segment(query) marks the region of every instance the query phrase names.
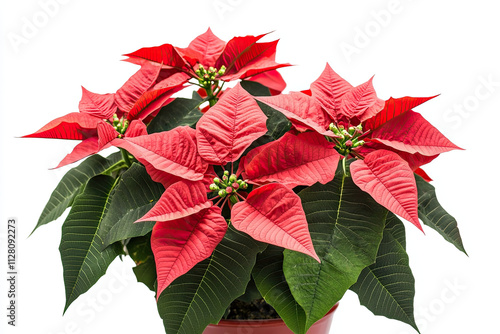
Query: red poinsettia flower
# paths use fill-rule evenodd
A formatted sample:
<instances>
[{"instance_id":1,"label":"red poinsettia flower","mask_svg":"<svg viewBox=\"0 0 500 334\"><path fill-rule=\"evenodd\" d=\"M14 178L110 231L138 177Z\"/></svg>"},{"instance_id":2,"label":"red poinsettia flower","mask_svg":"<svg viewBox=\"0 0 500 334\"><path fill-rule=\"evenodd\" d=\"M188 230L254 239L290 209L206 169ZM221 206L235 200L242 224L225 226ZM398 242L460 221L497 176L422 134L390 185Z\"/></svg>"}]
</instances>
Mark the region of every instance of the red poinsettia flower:
<instances>
[{"instance_id":1,"label":"red poinsettia flower","mask_svg":"<svg viewBox=\"0 0 500 334\"><path fill-rule=\"evenodd\" d=\"M290 188L291 185L306 185L320 181L327 182L334 176L323 177L319 171L305 177L302 173L326 167L328 155L333 156L328 162L336 163L338 155L332 144L318 143L318 138L309 134L295 136L289 135L287 139L265 147L278 155L277 166L286 167L288 174L284 171L278 171L270 163L263 167L276 177L256 177L254 181L241 179L231 171L233 163L241 159L244 153L253 142L267 132L266 117L250 94L238 84L223 95L219 102L205 113L198 122L195 130L188 127L179 127L170 131L132 138L114 139L113 144L130 152L153 174L156 180L163 180L168 187L158 202L140 221L157 221L152 234L152 248L156 259L158 283L158 296L176 278L191 269L195 264L209 256L225 234L228 224L221 214L221 207L231 202L231 223L235 228L248 234L257 240L308 254L319 261L313 247L307 223L300 199ZM217 176L211 166L224 169L224 174ZM247 195L249 183L257 184ZM314 150L327 152L318 153ZM289 155L295 149L295 154Z\"/></svg>"},{"instance_id":2,"label":"red poinsettia flower","mask_svg":"<svg viewBox=\"0 0 500 334\"><path fill-rule=\"evenodd\" d=\"M357 185L372 196L376 201L391 211L408 220L422 230L418 217L418 200L414 172L426 177L420 166L431 161L441 153L460 148L452 143L420 115L411 109L432 98L417 98L407 97L385 101L378 98L372 84L372 79L358 86L354 87L342 78L328 65L318 79L312 83L309 91L295 92L285 95L256 98L260 101L280 111L290 119L296 130L306 134L313 131L326 136L329 142L333 142L338 152L343 155L345 161L350 158L357 158L350 165L350 174ZM251 160L245 159L245 173L251 176L253 172Z\"/></svg>"},{"instance_id":3,"label":"red poinsettia flower","mask_svg":"<svg viewBox=\"0 0 500 334\"><path fill-rule=\"evenodd\" d=\"M158 82L161 67L145 61L137 72L114 94L95 94L82 87L82 98L79 104L79 112L74 112L58 118L50 122L34 133L23 137L83 140L59 164L56 168L75 162L90 155L94 154L107 147L112 139L125 136L130 137L146 134L146 126L142 121L156 113L164 106L171 101L171 96L183 87L186 78L186 74L180 73Z\"/></svg>"},{"instance_id":4,"label":"red poinsettia flower","mask_svg":"<svg viewBox=\"0 0 500 334\"><path fill-rule=\"evenodd\" d=\"M167 43L160 46L143 48L125 55L129 57L128 61L136 63L146 60L162 64L164 70L162 75L168 76L174 73L184 73L198 80L200 85L208 90L219 81L229 81L246 79L258 82L270 88L273 94L281 92L286 85L283 79L276 69L283 67L290 66L290 64L280 64L275 61L277 41L257 43L265 34L255 36L235 37L226 43L213 34L209 27L205 33L195 38L187 48L179 48Z\"/></svg>"}]
</instances>

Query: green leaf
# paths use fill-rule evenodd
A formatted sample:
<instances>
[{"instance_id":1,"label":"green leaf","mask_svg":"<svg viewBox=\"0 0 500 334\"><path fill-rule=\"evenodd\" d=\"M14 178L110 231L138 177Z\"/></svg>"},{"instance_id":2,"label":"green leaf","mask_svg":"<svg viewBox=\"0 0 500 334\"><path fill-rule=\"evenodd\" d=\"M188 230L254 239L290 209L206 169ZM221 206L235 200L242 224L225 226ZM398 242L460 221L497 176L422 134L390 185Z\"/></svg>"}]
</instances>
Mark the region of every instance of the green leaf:
<instances>
[{"instance_id":1,"label":"green leaf","mask_svg":"<svg viewBox=\"0 0 500 334\"><path fill-rule=\"evenodd\" d=\"M103 252L99 250L101 243L98 233L99 226L107 208L109 198L116 181L113 177L105 175L98 175L89 180L83 192L76 197L71 210L63 225L60 249L66 293L66 299L65 312L71 303L80 295L84 293L97 282L100 277L104 275L109 265L122 251L119 243L107 248Z\"/></svg>"},{"instance_id":2,"label":"green leaf","mask_svg":"<svg viewBox=\"0 0 500 334\"><path fill-rule=\"evenodd\" d=\"M193 99L177 98L162 108L148 126L148 134L171 130L179 126L194 126L203 114L199 111L198 107L201 101Z\"/></svg>"},{"instance_id":3,"label":"green leaf","mask_svg":"<svg viewBox=\"0 0 500 334\"><path fill-rule=\"evenodd\" d=\"M266 126L268 130L267 133L255 140L247 149L243 155L244 156L250 151L255 148L276 140L282 137L285 133L289 131L291 127L291 122L281 113L261 102L257 101L258 104L261 109L268 118L266 122Z\"/></svg>"},{"instance_id":4,"label":"green leaf","mask_svg":"<svg viewBox=\"0 0 500 334\"><path fill-rule=\"evenodd\" d=\"M362 191L355 185L350 177L345 177L343 173L337 173L335 179L326 185L316 184L299 192L309 225L310 232L316 252L321 260L321 264L301 253L285 250L283 269L293 295L295 299L304 308L306 315L306 329L322 317L339 301L346 291L356 282L359 275L364 268L375 262L378 248L382 238L387 210L378 204L366 193Z\"/></svg>"},{"instance_id":5,"label":"green leaf","mask_svg":"<svg viewBox=\"0 0 500 334\"><path fill-rule=\"evenodd\" d=\"M199 263L187 273L179 277L168 287L161 294L158 301L158 310L164 321L164 325L167 333L188 334L201 334L209 323L218 323L232 301L243 294L250 278L257 254L265 248L265 244L259 243L247 235L230 227L224 238L209 258Z\"/></svg>"},{"instance_id":6,"label":"green leaf","mask_svg":"<svg viewBox=\"0 0 500 334\"><path fill-rule=\"evenodd\" d=\"M286 281L283 271L283 248L269 245L267 249L262 253L258 255L256 264L252 275L257 286L265 301L275 309L288 327L296 334L305 334L306 315L303 309L295 300Z\"/></svg>"},{"instance_id":7,"label":"green leaf","mask_svg":"<svg viewBox=\"0 0 500 334\"><path fill-rule=\"evenodd\" d=\"M448 241L461 251L467 254L464 248L456 220L441 206L437 199L434 186L427 182L421 177L415 174L415 176L418 192L418 211L419 217L425 225L429 226L435 230Z\"/></svg>"},{"instance_id":8,"label":"green leaf","mask_svg":"<svg viewBox=\"0 0 500 334\"><path fill-rule=\"evenodd\" d=\"M402 249L406 251L406 233L404 224L402 224L400 219L395 215L391 212L388 212L384 232L384 236L389 233L395 240L395 241L401 245Z\"/></svg>"},{"instance_id":9,"label":"green leaf","mask_svg":"<svg viewBox=\"0 0 500 334\"><path fill-rule=\"evenodd\" d=\"M291 127L291 123L282 113L259 101L256 101L260 108L268 118L266 124L268 130L267 134L276 140L282 137L285 133L289 131Z\"/></svg>"},{"instance_id":10,"label":"green leaf","mask_svg":"<svg viewBox=\"0 0 500 334\"><path fill-rule=\"evenodd\" d=\"M193 91L192 94L192 100L197 100L195 101L202 102L203 100L203 99L199 94L197 91Z\"/></svg>"},{"instance_id":11,"label":"green leaf","mask_svg":"<svg viewBox=\"0 0 500 334\"><path fill-rule=\"evenodd\" d=\"M150 258L155 258L151 246L151 233L146 234L148 235L137 237L132 238L126 243L126 247L128 254L136 264L141 263L146 261Z\"/></svg>"},{"instance_id":12,"label":"green leaf","mask_svg":"<svg viewBox=\"0 0 500 334\"><path fill-rule=\"evenodd\" d=\"M156 274L156 267L155 262L153 257L145 262L139 264L133 268L132 268L138 282L145 284L151 291L156 292L156 283L157 279Z\"/></svg>"},{"instance_id":13,"label":"green leaf","mask_svg":"<svg viewBox=\"0 0 500 334\"><path fill-rule=\"evenodd\" d=\"M110 167L121 160L121 154L111 154L108 158L104 158L99 155L94 155L89 157L76 167L68 171L63 177L52 193L39 219L37 224L32 233L39 227L59 218L66 209L71 206L75 198L83 189L89 179L103 172Z\"/></svg>"},{"instance_id":14,"label":"green leaf","mask_svg":"<svg viewBox=\"0 0 500 334\"><path fill-rule=\"evenodd\" d=\"M363 270L360 275L356 284L350 288L357 293L361 304L365 306L376 315L381 315L407 323L418 331L414 316L414 310L413 306L415 291L415 281L409 265L409 259L405 249L405 231L403 223L393 214L389 212L384 233L383 238L378 251L376 262Z\"/></svg>"},{"instance_id":15,"label":"green leaf","mask_svg":"<svg viewBox=\"0 0 500 334\"><path fill-rule=\"evenodd\" d=\"M268 131L266 136L270 137L274 140L278 139L284 135L285 133L289 131L291 127L291 123L282 113L259 101L257 101L260 108L268 118L266 124ZM254 96L270 96L271 94L267 87L259 83L251 81L246 81L241 81L241 86L249 93Z\"/></svg>"},{"instance_id":16,"label":"green leaf","mask_svg":"<svg viewBox=\"0 0 500 334\"><path fill-rule=\"evenodd\" d=\"M143 166L135 162L121 177L110 200L109 208L101 223L101 227L99 231L99 236L103 243L100 247L101 250L117 241L144 235L151 231L155 222L145 222L135 223L135 221L145 215L156 203L164 191L164 187L160 184L153 181Z\"/></svg>"},{"instance_id":17,"label":"green leaf","mask_svg":"<svg viewBox=\"0 0 500 334\"><path fill-rule=\"evenodd\" d=\"M242 80L240 83L243 88L250 94L254 96L271 96L271 94L269 88L257 82L252 81Z\"/></svg>"},{"instance_id":18,"label":"green leaf","mask_svg":"<svg viewBox=\"0 0 500 334\"><path fill-rule=\"evenodd\" d=\"M133 259L136 265L133 270L138 282L143 282L151 291L156 291L156 269L154 257L151 247L151 233L148 233L147 235L130 239L126 246L128 251L129 256Z\"/></svg>"},{"instance_id":19,"label":"green leaf","mask_svg":"<svg viewBox=\"0 0 500 334\"><path fill-rule=\"evenodd\" d=\"M254 281L252 277L251 278L245 289L245 293L237 298L238 301L241 301L246 303L250 303L258 299L262 299L262 296L260 292L256 286ZM230 310L231 307L229 307L225 315L226 319L228 314L229 314Z\"/></svg>"}]
</instances>

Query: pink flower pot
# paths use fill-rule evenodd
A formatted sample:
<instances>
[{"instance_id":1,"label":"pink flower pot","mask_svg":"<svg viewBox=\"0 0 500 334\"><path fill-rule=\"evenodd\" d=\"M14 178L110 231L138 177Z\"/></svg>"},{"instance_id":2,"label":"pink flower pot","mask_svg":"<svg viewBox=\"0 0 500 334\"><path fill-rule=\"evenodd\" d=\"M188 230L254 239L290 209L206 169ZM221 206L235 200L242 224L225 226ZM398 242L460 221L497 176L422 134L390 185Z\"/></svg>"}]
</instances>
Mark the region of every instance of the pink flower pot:
<instances>
[{"instance_id":1,"label":"pink flower pot","mask_svg":"<svg viewBox=\"0 0 500 334\"><path fill-rule=\"evenodd\" d=\"M222 320L216 325L209 325L202 334L294 334L285 324L281 319L269 319L267 320ZM339 305L337 303L323 318L318 321L308 330L307 334L328 334L332 323L333 313Z\"/></svg>"}]
</instances>

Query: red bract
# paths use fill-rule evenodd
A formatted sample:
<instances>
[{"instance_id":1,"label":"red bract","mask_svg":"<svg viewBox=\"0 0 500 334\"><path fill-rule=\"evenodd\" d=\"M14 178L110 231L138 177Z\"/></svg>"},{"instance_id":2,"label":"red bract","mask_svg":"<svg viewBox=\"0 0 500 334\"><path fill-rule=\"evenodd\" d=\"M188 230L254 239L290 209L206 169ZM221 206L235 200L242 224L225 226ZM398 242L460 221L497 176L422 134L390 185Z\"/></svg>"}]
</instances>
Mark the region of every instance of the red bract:
<instances>
[{"instance_id":1,"label":"red bract","mask_svg":"<svg viewBox=\"0 0 500 334\"><path fill-rule=\"evenodd\" d=\"M212 206L212 202L209 201L207 197L207 187L203 182L180 180L166 189L159 201L161 204L156 206L140 219L137 221L167 221L186 217L208 208Z\"/></svg>"},{"instance_id":2,"label":"red bract","mask_svg":"<svg viewBox=\"0 0 500 334\"><path fill-rule=\"evenodd\" d=\"M353 180L362 190L368 193L378 202L394 213L406 219L422 230L421 226L418 219L418 194L413 173L404 160L395 153L384 150L378 150L370 153L362 160L356 160L350 165L350 169Z\"/></svg>"},{"instance_id":3,"label":"red bract","mask_svg":"<svg viewBox=\"0 0 500 334\"><path fill-rule=\"evenodd\" d=\"M345 158L358 158L351 165L350 171L354 182L363 190L367 192L379 203L391 211L407 219L421 229L418 218L417 203L417 191L413 172L430 179L419 167L435 158L441 153L460 148L453 144L419 114L410 109L432 98L418 98L406 97L399 99L390 99L384 102L377 97L371 79L365 83L354 87L338 75L328 65L318 79L311 84L310 90L271 97L259 97L258 100L280 111L291 120L296 130L303 132L311 130L328 137L328 141L335 143L335 147ZM254 173L250 163L246 160L244 173Z\"/></svg>"},{"instance_id":4,"label":"red bract","mask_svg":"<svg viewBox=\"0 0 500 334\"><path fill-rule=\"evenodd\" d=\"M328 128L332 121L332 120L317 100L301 92L292 92L288 94L269 97L258 97L257 99L262 102L283 113L293 124L296 130L303 132L308 130L312 130L321 134L334 136L333 134Z\"/></svg>"},{"instance_id":5,"label":"red bract","mask_svg":"<svg viewBox=\"0 0 500 334\"><path fill-rule=\"evenodd\" d=\"M196 129L196 135L198 146L198 151L205 161L211 164L224 166L229 162L234 162L239 159L246 148L255 140L263 135L267 132L266 123L266 117L260 110L257 104L251 96L239 85L227 92L219 102L213 107L198 121Z\"/></svg>"},{"instance_id":6,"label":"red bract","mask_svg":"<svg viewBox=\"0 0 500 334\"><path fill-rule=\"evenodd\" d=\"M206 258L210 256L217 245L223 238L228 226L221 214L221 209L215 205L194 215L166 222L157 222L153 229L151 241L151 245L155 258L157 270L157 299L160 296L162 291L176 278L184 274L196 264Z\"/></svg>"},{"instance_id":7,"label":"red bract","mask_svg":"<svg viewBox=\"0 0 500 334\"><path fill-rule=\"evenodd\" d=\"M158 171L170 173L181 179L167 188L158 202L140 221L158 221L151 238L155 255L159 282L158 295L177 277L186 272L200 261L209 256L222 237L222 222L226 223L220 213L219 203L225 204L228 199L232 202L231 221L237 229L245 232L257 240L305 253L320 261L314 250L305 216L299 197L289 187L271 181L281 181L280 177L273 179L258 179L260 184L267 183L251 191L246 199L238 191L247 187L246 182L227 172L219 178L214 176L208 164L223 167L236 162L253 142L267 132L266 125L267 118L259 108L256 101L238 84L223 95L219 102L207 111L198 122L196 130L183 126L167 132L132 138L114 139L113 144L129 151L158 177ZM284 163L290 163L289 172L301 168L306 172L321 168L325 162L337 163L338 153L330 146L319 143L308 135L290 141L297 141L296 149L302 149L307 142L318 150L323 150L332 156L330 160L325 154L312 152L308 148L304 153L289 158L284 145L270 148L284 158ZM324 173L316 171L306 178L302 176L297 180L287 176L284 184L309 184L333 178L332 174L324 178ZM184 260L188 253L190 257L189 261ZM207 197L210 192L216 196ZM298 160L295 164L290 159ZM208 187L208 180L213 183Z\"/></svg>"},{"instance_id":8,"label":"red bract","mask_svg":"<svg viewBox=\"0 0 500 334\"><path fill-rule=\"evenodd\" d=\"M115 138L122 137L132 137L146 134L146 127L142 121L157 112L170 101L173 94L182 88L187 76L181 73L157 83L160 70L159 66L148 63L144 63L139 71L137 72L114 94L99 94L93 93L82 87L82 98L79 104L79 113L71 113L53 120L36 132L23 137L83 140L59 164L56 168L69 164L96 153L105 148L111 146L110 142Z\"/></svg>"},{"instance_id":9,"label":"red bract","mask_svg":"<svg viewBox=\"0 0 500 334\"><path fill-rule=\"evenodd\" d=\"M135 63L146 60L162 64L167 75L181 72L197 79L201 76L196 71L200 65L205 69L213 68L217 70L225 69L217 75L217 80L230 81L241 79L250 79L261 83L269 87L275 92L284 88L285 84L276 69L291 65L276 63L275 58L277 41L262 43L257 42L267 34L256 36L234 37L227 43L216 37L209 28L205 33L195 38L187 48L179 48L167 43L160 46L143 48L125 55L129 57L128 61ZM267 72L271 73L267 76L260 75Z\"/></svg>"},{"instance_id":10,"label":"red bract","mask_svg":"<svg viewBox=\"0 0 500 334\"><path fill-rule=\"evenodd\" d=\"M252 236L254 239L301 252L309 255L319 262L321 261L314 250L308 229L308 225L303 220L305 216L300 199L295 193L284 186L277 183L271 183L258 188L252 191L249 195L246 200L235 204L232 210L232 224L238 229Z\"/></svg>"},{"instance_id":11,"label":"red bract","mask_svg":"<svg viewBox=\"0 0 500 334\"><path fill-rule=\"evenodd\" d=\"M196 141L196 133L194 129L185 126L179 127L167 132L155 133L149 135L131 138L118 139L114 139L113 144L118 147L125 149L133 155L138 160L146 166L151 166L155 169L175 176L193 181L202 180L208 168L208 163L204 161L198 153Z\"/></svg>"},{"instance_id":12,"label":"red bract","mask_svg":"<svg viewBox=\"0 0 500 334\"><path fill-rule=\"evenodd\" d=\"M278 140L259 147L251 151L243 161L242 168L244 171L244 177L252 183L259 184L263 184L271 182L278 182L291 188L299 185L310 186L317 182L324 184L330 181L334 178L335 170L330 167L338 164L340 155L335 149L333 144L326 141L323 136L314 132L307 132L296 135L289 132Z\"/></svg>"},{"instance_id":13,"label":"red bract","mask_svg":"<svg viewBox=\"0 0 500 334\"><path fill-rule=\"evenodd\" d=\"M440 154L455 149L461 149L449 140L419 114L415 112L411 109L435 97L435 96L423 98L405 97L396 99L392 98L386 101L384 108L375 116L367 120L363 128L369 132L364 139L368 142L359 149L359 153L365 155L375 150L383 149L395 152L405 160L413 171L417 171L419 167L430 162Z\"/></svg>"},{"instance_id":14,"label":"red bract","mask_svg":"<svg viewBox=\"0 0 500 334\"><path fill-rule=\"evenodd\" d=\"M257 82L269 88L271 95L278 95L286 88L286 84L282 77L277 70L271 70L273 71L268 71L258 74L246 80L251 81Z\"/></svg>"}]
</instances>

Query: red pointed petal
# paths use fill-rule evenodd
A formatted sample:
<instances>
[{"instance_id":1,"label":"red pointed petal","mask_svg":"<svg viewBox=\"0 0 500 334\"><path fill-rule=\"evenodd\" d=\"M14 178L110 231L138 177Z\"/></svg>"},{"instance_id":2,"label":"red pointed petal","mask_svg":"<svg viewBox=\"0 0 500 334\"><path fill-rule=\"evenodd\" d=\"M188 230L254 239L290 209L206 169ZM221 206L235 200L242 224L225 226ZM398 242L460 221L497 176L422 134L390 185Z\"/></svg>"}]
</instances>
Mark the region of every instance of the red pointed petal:
<instances>
[{"instance_id":1,"label":"red pointed petal","mask_svg":"<svg viewBox=\"0 0 500 334\"><path fill-rule=\"evenodd\" d=\"M423 169L419 168L415 170L414 173L422 177L426 182L430 182L433 181L429 176Z\"/></svg>"},{"instance_id":2,"label":"red pointed petal","mask_svg":"<svg viewBox=\"0 0 500 334\"><path fill-rule=\"evenodd\" d=\"M283 91L286 87L286 83L280 73L277 70L267 71L251 77L246 80L251 81L257 82L265 86L270 89L271 95L277 95Z\"/></svg>"},{"instance_id":3,"label":"red pointed petal","mask_svg":"<svg viewBox=\"0 0 500 334\"><path fill-rule=\"evenodd\" d=\"M391 151L397 154L406 161L412 170L414 171L421 166L429 163L440 155L427 156L417 153L411 154L407 152L401 151L377 142L375 141L370 141L361 147L356 151L363 156L373 151L382 149Z\"/></svg>"},{"instance_id":4,"label":"red pointed petal","mask_svg":"<svg viewBox=\"0 0 500 334\"><path fill-rule=\"evenodd\" d=\"M189 78L185 73L176 73L168 79L161 82L155 86L153 90L148 91L141 95L132 107L127 117L130 120L136 119L143 120L147 117L166 105L172 101L171 96L184 88L184 84Z\"/></svg>"},{"instance_id":5,"label":"red pointed petal","mask_svg":"<svg viewBox=\"0 0 500 334\"><path fill-rule=\"evenodd\" d=\"M74 147L73 151L64 158L55 168L59 168L75 162L94 154L98 153L100 150L98 145L98 141L97 137L93 137L86 139ZM105 145L102 149L109 147L111 145Z\"/></svg>"},{"instance_id":6,"label":"red pointed petal","mask_svg":"<svg viewBox=\"0 0 500 334\"><path fill-rule=\"evenodd\" d=\"M362 122L374 116L383 109L385 102L377 97L372 82L373 77L367 82L353 88L348 92L343 95L340 108L340 114L345 116L349 119L357 119Z\"/></svg>"},{"instance_id":7,"label":"red pointed petal","mask_svg":"<svg viewBox=\"0 0 500 334\"><path fill-rule=\"evenodd\" d=\"M193 182L185 180L182 180L168 187L154 207L145 215L141 218L137 220L137 222L146 221L169 221L189 216L212 206L212 202L207 199L207 191L205 185L201 182L197 181Z\"/></svg>"},{"instance_id":8,"label":"red pointed petal","mask_svg":"<svg viewBox=\"0 0 500 334\"><path fill-rule=\"evenodd\" d=\"M246 155L241 158L240 161L238 168L237 175L239 175L243 172L245 174L244 178L246 179L247 178L245 173L244 172L246 168L246 167L253 159L256 156L262 151L266 148L267 144L259 146L258 146L249 151Z\"/></svg>"},{"instance_id":9,"label":"red pointed petal","mask_svg":"<svg viewBox=\"0 0 500 334\"><path fill-rule=\"evenodd\" d=\"M188 65L179 53L176 47L170 44L165 44L160 46L154 47L148 47L142 48L134 52L124 55L131 58L129 61L136 63L138 62L137 59L143 59L161 64L175 69L179 71L185 71Z\"/></svg>"},{"instance_id":10,"label":"red pointed petal","mask_svg":"<svg viewBox=\"0 0 500 334\"><path fill-rule=\"evenodd\" d=\"M267 144L265 145L258 146L249 151L245 156L241 157L236 175L240 177L240 174L243 179L248 179L245 172L246 167L251 161L254 157L258 155L261 151L265 149Z\"/></svg>"},{"instance_id":11,"label":"red pointed petal","mask_svg":"<svg viewBox=\"0 0 500 334\"><path fill-rule=\"evenodd\" d=\"M110 124L106 122L102 121L98 124L97 128L98 136L98 150L100 150L111 141L119 136L119 134L114 128L111 124Z\"/></svg>"},{"instance_id":12,"label":"red pointed petal","mask_svg":"<svg viewBox=\"0 0 500 334\"><path fill-rule=\"evenodd\" d=\"M179 177L163 171L159 170L155 168L151 164L144 160L142 162L145 167L148 174L149 174L153 181L160 183L167 189L172 185L176 183L185 179ZM213 178L217 176L212 166L208 166L208 168L202 180L197 182L201 182L205 185L207 194L209 191L209 185L213 182Z\"/></svg>"},{"instance_id":13,"label":"red pointed petal","mask_svg":"<svg viewBox=\"0 0 500 334\"><path fill-rule=\"evenodd\" d=\"M187 48L178 48L179 53L181 53L184 58L189 58L193 60L192 63L194 64L197 62L202 64L205 66L215 66L216 61L223 51L226 45L226 42L222 40L212 33L211 29L209 27L206 32L201 35L197 37L191 42Z\"/></svg>"},{"instance_id":14,"label":"red pointed petal","mask_svg":"<svg viewBox=\"0 0 500 334\"><path fill-rule=\"evenodd\" d=\"M114 98L114 94L97 94L89 91L82 86L82 97L79 103L79 112L86 113L98 118L107 119L111 118L116 112L117 107Z\"/></svg>"},{"instance_id":15,"label":"red pointed petal","mask_svg":"<svg viewBox=\"0 0 500 334\"><path fill-rule=\"evenodd\" d=\"M221 211L219 207L213 206L194 215L172 221L156 223L153 229L151 240L151 246L155 257L158 287L157 288L157 298L161 295L162 291L174 281L178 277L186 273L199 262L209 257L215 248L223 238L227 229L227 223L221 215Z\"/></svg>"},{"instance_id":16,"label":"red pointed petal","mask_svg":"<svg viewBox=\"0 0 500 334\"><path fill-rule=\"evenodd\" d=\"M155 168L151 164L146 161L143 160L142 162L145 167L147 172L150 176L152 180L163 185L165 189L167 189L172 185L184 179L174 175L162 171Z\"/></svg>"},{"instance_id":17,"label":"red pointed petal","mask_svg":"<svg viewBox=\"0 0 500 334\"><path fill-rule=\"evenodd\" d=\"M224 165L229 162L235 162L252 142L267 132L266 123L267 118L250 94L243 89L239 83L236 86L224 94L217 104L208 110L197 123L196 130L196 136L198 144L198 150L201 156L207 161L212 164L219 165Z\"/></svg>"},{"instance_id":18,"label":"red pointed petal","mask_svg":"<svg viewBox=\"0 0 500 334\"><path fill-rule=\"evenodd\" d=\"M368 193L380 204L392 212L411 222L421 230L422 228L418 219L418 196L415 179L412 171L404 160L395 153L387 150L379 150L368 154L364 160L356 160L350 165L350 169L354 183L364 191Z\"/></svg>"},{"instance_id":19,"label":"red pointed petal","mask_svg":"<svg viewBox=\"0 0 500 334\"><path fill-rule=\"evenodd\" d=\"M235 37L228 42L223 52L216 63L216 68L220 69L223 64L226 68L226 72L220 79L227 81L238 79L242 79L253 76L268 71L274 70L281 67L290 66L290 64L279 64L275 62L275 57L277 41L262 43L257 43L257 41L267 34L256 36Z\"/></svg>"},{"instance_id":20,"label":"red pointed petal","mask_svg":"<svg viewBox=\"0 0 500 334\"><path fill-rule=\"evenodd\" d=\"M309 132L296 135L287 133L278 140L270 143L264 146L265 148L248 163L245 163L245 170L246 176L250 181L259 184L263 184L271 182L278 182L292 188L299 185L309 186L317 182L325 184L334 178L336 169L340 155L328 141L320 134L313 132Z\"/></svg>"},{"instance_id":21,"label":"red pointed petal","mask_svg":"<svg viewBox=\"0 0 500 334\"><path fill-rule=\"evenodd\" d=\"M171 89L175 89L184 84L190 79L190 76L184 73L174 73L170 75L169 75L164 78L158 78L162 80L160 80L153 86L151 90Z\"/></svg>"},{"instance_id":22,"label":"red pointed petal","mask_svg":"<svg viewBox=\"0 0 500 334\"><path fill-rule=\"evenodd\" d=\"M240 79L244 79L264 73L270 71L274 71L280 68L287 67L292 65L287 63L283 64L275 63L277 62L267 59L261 59L261 60L253 62L247 65L239 71L235 73L222 76L220 80L229 81Z\"/></svg>"},{"instance_id":23,"label":"red pointed petal","mask_svg":"<svg viewBox=\"0 0 500 334\"><path fill-rule=\"evenodd\" d=\"M247 63L259 55L251 54L247 54L257 42L259 40L267 34L261 34L263 35L255 36L235 37L230 40L226 45L222 53L216 62L216 68L220 69L223 64L226 68L226 74L235 73L240 69Z\"/></svg>"},{"instance_id":24,"label":"red pointed petal","mask_svg":"<svg viewBox=\"0 0 500 334\"><path fill-rule=\"evenodd\" d=\"M156 169L175 175L182 178L194 181L203 179L204 174L209 165L201 158L197 151L195 136L195 130L186 126L176 128L166 132L156 133L144 136L114 140L114 145L125 149L142 163L146 162L152 165Z\"/></svg>"},{"instance_id":25,"label":"red pointed petal","mask_svg":"<svg viewBox=\"0 0 500 334\"><path fill-rule=\"evenodd\" d=\"M138 71L115 93L115 100L121 112L128 113L132 109L134 105L145 92L154 85L161 69L160 65L153 64L149 62L144 62L139 71Z\"/></svg>"},{"instance_id":26,"label":"red pointed petal","mask_svg":"<svg viewBox=\"0 0 500 334\"><path fill-rule=\"evenodd\" d=\"M244 172L245 168L245 164L246 156L242 156L244 157L241 157L239 162L238 167L236 174L236 175L239 179L241 174L241 178L246 179L246 175Z\"/></svg>"},{"instance_id":27,"label":"red pointed petal","mask_svg":"<svg viewBox=\"0 0 500 334\"><path fill-rule=\"evenodd\" d=\"M309 232L307 222L300 199L293 191L282 185L276 183L272 183L253 190L249 195L245 201L237 203L233 206L231 214L231 221L235 228L248 234L257 240L289 249L307 254L320 262L319 258L315 252Z\"/></svg>"},{"instance_id":28,"label":"red pointed petal","mask_svg":"<svg viewBox=\"0 0 500 334\"><path fill-rule=\"evenodd\" d=\"M291 92L290 94L267 97L256 97L257 100L283 113L287 118L291 120L295 127L302 132L310 129L322 134L326 135L332 132L328 130L331 121L330 117L321 108L316 100L305 94L297 92Z\"/></svg>"},{"instance_id":29,"label":"red pointed petal","mask_svg":"<svg viewBox=\"0 0 500 334\"><path fill-rule=\"evenodd\" d=\"M389 100L385 101L384 109L380 111L377 115L367 120L364 126L365 130L374 130L393 118L394 118L403 113L410 110L427 101L437 96L420 98L408 97L399 98L395 99L391 97Z\"/></svg>"},{"instance_id":30,"label":"red pointed petal","mask_svg":"<svg viewBox=\"0 0 500 334\"><path fill-rule=\"evenodd\" d=\"M460 148L447 139L440 131L433 126L418 113L412 111L408 111L385 123L371 134L372 140L382 143L395 149L413 154L418 153L429 156L431 156Z\"/></svg>"},{"instance_id":31,"label":"red pointed petal","mask_svg":"<svg viewBox=\"0 0 500 334\"><path fill-rule=\"evenodd\" d=\"M330 116L333 119L337 121L340 110L341 102L341 97L352 89L352 85L340 76L332 69L328 63L327 64L324 70L318 79L311 84L310 90L312 95L320 104Z\"/></svg>"},{"instance_id":32,"label":"red pointed petal","mask_svg":"<svg viewBox=\"0 0 500 334\"><path fill-rule=\"evenodd\" d=\"M35 133L23 136L23 138L48 138L63 139L82 140L97 135L97 124L103 120L86 113L71 113L55 119L47 124Z\"/></svg>"},{"instance_id":33,"label":"red pointed petal","mask_svg":"<svg viewBox=\"0 0 500 334\"><path fill-rule=\"evenodd\" d=\"M146 135L148 134L146 125L141 121L139 120L135 120L131 122L126 131L125 134L126 137L136 137Z\"/></svg>"}]
</instances>

